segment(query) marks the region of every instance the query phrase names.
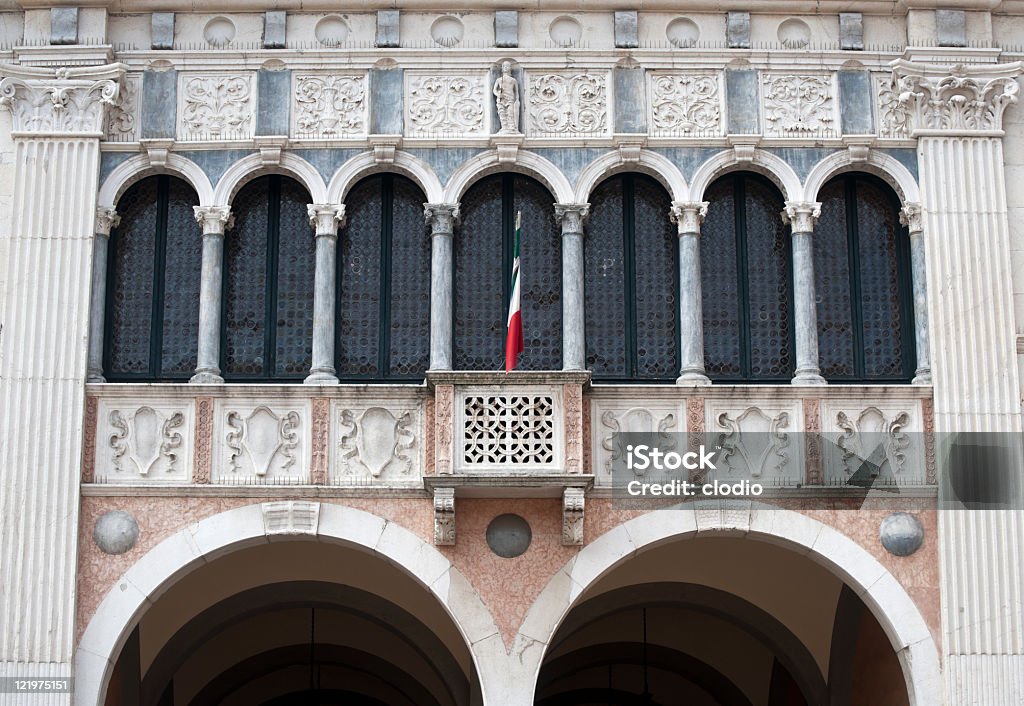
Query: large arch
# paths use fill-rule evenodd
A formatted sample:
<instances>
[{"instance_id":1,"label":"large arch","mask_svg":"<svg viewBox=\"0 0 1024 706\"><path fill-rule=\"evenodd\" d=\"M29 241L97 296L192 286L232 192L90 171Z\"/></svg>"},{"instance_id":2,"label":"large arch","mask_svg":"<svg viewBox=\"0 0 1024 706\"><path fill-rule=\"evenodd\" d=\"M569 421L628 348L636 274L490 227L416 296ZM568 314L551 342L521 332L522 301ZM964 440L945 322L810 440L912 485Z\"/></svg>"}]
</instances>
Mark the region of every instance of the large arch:
<instances>
[{"instance_id":1,"label":"large arch","mask_svg":"<svg viewBox=\"0 0 1024 706\"><path fill-rule=\"evenodd\" d=\"M123 194L135 183L146 177L161 174L169 174L183 178L197 192L200 206L214 205L214 190L206 174L195 162L176 154L168 154L166 164L160 167L152 166L148 155L137 155L116 166L103 182L98 193L97 205L101 207L115 207Z\"/></svg>"},{"instance_id":2,"label":"large arch","mask_svg":"<svg viewBox=\"0 0 1024 706\"><path fill-rule=\"evenodd\" d=\"M877 176L890 185L899 196L902 203L920 203L920 191L917 181L907 167L889 154L872 149L868 153L867 159L854 159L849 150L838 151L824 158L812 168L804 184L804 201L816 202L821 188L831 179L840 174L853 171L865 172Z\"/></svg>"},{"instance_id":3,"label":"large arch","mask_svg":"<svg viewBox=\"0 0 1024 706\"><path fill-rule=\"evenodd\" d=\"M685 201L688 197L689 190L684 177L676 165L664 156L646 149L642 149L637 160L624 160L619 151L611 151L593 160L583 168L577 180L575 191L575 202L580 203L587 203L595 187L607 178L623 172L633 171L649 175L661 183L669 193L673 202Z\"/></svg>"},{"instance_id":4,"label":"large arch","mask_svg":"<svg viewBox=\"0 0 1024 706\"><path fill-rule=\"evenodd\" d=\"M513 643L513 655L518 655L519 680L536 684L544 658L559 627L588 587L638 553L669 543L705 536L732 536L770 543L807 557L845 582L862 599L882 627L900 660L911 706L932 706L941 702L941 680L938 652L930 631L918 609L901 584L867 550L842 533L801 513L777 508L757 507L741 501L725 502L697 510L685 508L654 511L625 522L590 543L555 574L532 605ZM515 706L532 705L532 693L515 702Z\"/></svg>"},{"instance_id":5,"label":"large arch","mask_svg":"<svg viewBox=\"0 0 1024 706\"><path fill-rule=\"evenodd\" d=\"M395 152L394 162L382 163L377 161L372 152L366 152L351 158L341 165L331 178L327 188L327 203L343 203L344 199L352 187L365 177L382 172L394 172L408 177L423 191L428 203L441 203L443 198L443 188L436 174L427 162L406 152L400 150Z\"/></svg>"},{"instance_id":6,"label":"large arch","mask_svg":"<svg viewBox=\"0 0 1024 706\"><path fill-rule=\"evenodd\" d=\"M462 196L471 185L482 178L498 172L507 171L520 173L536 179L546 187L554 197L556 203L573 203L574 192L567 178L552 162L532 152L521 150L517 152L515 161L501 161L495 149L478 154L458 167L445 185L443 203L458 203Z\"/></svg>"},{"instance_id":7,"label":"large arch","mask_svg":"<svg viewBox=\"0 0 1024 706\"><path fill-rule=\"evenodd\" d=\"M214 205L229 205L242 186L255 178L269 174L284 174L294 178L306 188L315 204L323 204L330 203L327 199L327 188L318 171L306 160L292 153L283 152L277 165L265 165L260 154L252 154L232 164L218 181L214 189Z\"/></svg>"},{"instance_id":8,"label":"large arch","mask_svg":"<svg viewBox=\"0 0 1024 706\"><path fill-rule=\"evenodd\" d=\"M466 578L436 549L405 528L376 515L333 503L300 502L288 503L287 515L300 504L303 516L316 518L311 523L280 527L277 520L283 508L282 502L248 505L214 515L182 529L153 548L120 577L102 601L85 630L75 654L75 706L102 706L113 667L130 633L157 599L180 579L201 565L232 552L273 541L319 541L344 545L379 556L409 575L438 601L458 629L472 655L486 703L501 703L500 694L487 692L501 683L506 651L494 619Z\"/></svg>"},{"instance_id":9,"label":"large arch","mask_svg":"<svg viewBox=\"0 0 1024 706\"><path fill-rule=\"evenodd\" d=\"M789 164L779 156L761 149L755 149L751 161L741 161L737 159L735 150L729 148L714 155L698 167L691 180L689 201L702 202L707 189L716 179L730 172L747 170L761 174L769 179L778 187L786 201L801 201L804 191L798 176Z\"/></svg>"}]
</instances>

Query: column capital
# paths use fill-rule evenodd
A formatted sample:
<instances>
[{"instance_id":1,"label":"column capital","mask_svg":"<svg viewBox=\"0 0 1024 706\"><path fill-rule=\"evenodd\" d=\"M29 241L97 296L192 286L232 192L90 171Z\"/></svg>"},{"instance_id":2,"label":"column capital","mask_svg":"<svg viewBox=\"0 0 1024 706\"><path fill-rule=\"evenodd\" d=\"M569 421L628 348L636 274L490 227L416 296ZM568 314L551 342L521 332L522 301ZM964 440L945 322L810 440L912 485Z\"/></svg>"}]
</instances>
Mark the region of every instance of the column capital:
<instances>
[{"instance_id":1,"label":"column capital","mask_svg":"<svg viewBox=\"0 0 1024 706\"><path fill-rule=\"evenodd\" d=\"M563 233L582 233L584 221L589 214L590 203L554 203L556 221L561 224Z\"/></svg>"},{"instance_id":2,"label":"column capital","mask_svg":"<svg viewBox=\"0 0 1024 706\"><path fill-rule=\"evenodd\" d=\"M203 235L223 235L225 231L233 227L234 221L234 217L230 210L230 206L195 206L194 211L196 220L203 228Z\"/></svg>"},{"instance_id":3,"label":"column capital","mask_svg":"<svg viewBox=\"0 0 1024 706\"><path fill-rule=\"evenodd\" d=\"M920 203L907 202L900 211L899 216L900 223L908 228L909 234L912 237L921 235L923 232L923 210Z\"/></svg>"},{"instance_id":4,"label":"column capital","mask_svg":"<svg viewBox=\"0 0 1024 706\"><path fill-rule=\"evenodd\" d=\"M943 135L982 135L999 136L1003 134L1002 117L1006 108L1017 101L1020 89L1016 79L1024 70L1024 62L993 64L938 66L899 59L891 62L892 72L891 87L901 105L910 113L912 124L912 136Z\"/></svg>"},{"instance_id":5,"label":"column capital","mask_svg":"<svg viewBox=\"0 0 1024 706\"><path fill-rule=\"evenodd\" d=\"M345 204L310 204L306 207L310 223L314 227L316 236L336 236L338 228L345 224Z\"/></svg>"},{"instance_id":6,"label":"column capital","mask_svg":"<svg viewBox=\"0 0 1024 706\"><path fill-rule=\"evenodd\" d=\"M813 202L787 202L781 216L784 223L790 225L793 233L808 233L813 232L815 224L821 213L821 203Z\"/></svg>"},{"instance_id":7,"label":"column capital","mask_svg":"<svg viewBox=\"0 0 1024 706\"><path fill-rule=\"evenodd\" d=\"M709 202L672 202L670 210L670 221L678 226L678 235L700 235L700 227L707 214Z\"/></svg>"},{"instance_id":8,"label":"column capital","mask_svg":"<svg viewBox=\"0 0 1024 706\"><path fill-rule=\"evenodd\" d=\"M118 101L121 80L127 68L126 64L114 63L100 66L47 68L0 64L0 104L12 112L14 133L36 133L52 136L102 136L106 107Z\"/></svg>"},{"instance_id":9,"label":"column capital","mask_svg":"<svg viewBox=\"0 0 1024 706\"><path fill-rule=\"evenodd\" d=\"M99 206L96 211L96 223L94 229L95 235L105 236L109 236L111 229L118 226L120 222L120 217L113 207Z\"/></svg>"},{"instance_id":10,"label":"column capital","mask_svg":"<svg viewBox=\"0 0 1024 706\"><path fill-rule=\"evenodd\" d=\"M428 203L424 205L424 216L427 224L431 226L433 234L449 234L453 232L455 224L460 217L459 203Z\"/></svg>"}]
</instances>

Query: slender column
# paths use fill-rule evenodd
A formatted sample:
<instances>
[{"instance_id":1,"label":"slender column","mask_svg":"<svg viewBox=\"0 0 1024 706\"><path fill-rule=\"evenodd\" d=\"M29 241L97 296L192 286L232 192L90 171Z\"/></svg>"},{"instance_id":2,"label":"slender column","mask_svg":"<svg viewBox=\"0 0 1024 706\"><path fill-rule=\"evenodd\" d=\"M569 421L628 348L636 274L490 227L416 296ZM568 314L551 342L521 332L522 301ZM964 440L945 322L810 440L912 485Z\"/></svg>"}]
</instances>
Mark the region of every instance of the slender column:
<instances>
[{"instance_id":1,"label":"slender column","mask_svg":"<svg viewBox=\"0 0 1024 706\"><path fill-rule=\"evenodd\" d=\"M555 215L562 228L562 328L563 370L585 370L585 364L584 262L583 255L583 222L589 212L589 204L555 204Z\"/></svg>"},{"instance_id":2,"label":"slender column","mask_svg":"<svg viewBox=\"0 0 1024 706\"><path fill-rule=\"evenodd\" d=\"M112 207L97 207L93 249L93 258L88 359L87 372L87 383L104 383L102 358L104 337L106 280L109 237L111 229L119 224L120 218Z\"/></svg>"},{"instance_id":3,"label":"slender column","mask_svg":"<svg viewBox=\"0 0 1024 706\"><path fill-rule=\"evenodd\" d=\"M907 203L900 212L900 222L908 227L910 246L911 270L913 294L916 354L917 360L913 384L928 385L932 383L929 342L926 266L926 258L923 234L923 217L921 205L917 203Z\"/></svg>"},{"instance_id":4,"label":"slender column","mask_svg":"<svg viewBox=\"0 0 1024 706\"><path fill-rule=\"evenodd\" d=\"M796 352L796 368L792 384L797 385L823 385L827 382L821 377L818 361L818 346L812 240L814 225L820 214L821 203L791 202L786 204L782 217L784 222L791 225L794 292L794 301Z\"/></svg>"},{"instance_id":5,"label":"slender column","mask_svg":"<svg viewBox=\"0 0 1024 706\"><path fill-rule=\"evenodd\" d=\"M454 226L459 217L459 204L424 204L424 213L426 221L431 228L432 245L431 264L431 312L430 370L452 370L453 337L452 332L453 310L453 234Z\"/></svg>"},{"instance_id":6,"label":"slender column","mask_svg":"<svg viewBox=\"0 0 1024 706\"><path fill-rule=\"evenodd\" d=\"M200 384L215 384L223 382L219 366L220 354L221 304L223 265L223 250L224 232L234 225L229 206L198 206L194 208L196 220L203 226L202 266L201 271L197 368L190 382Z\"/></svg>"},{"instance_id":7,"label":"slender column","mask_svg":"<svg viewBox=\"0 0 1024 706\"><path fill-rule=\"evenodd\" d=\"M678 385L701 386L711 385L704 366L702 293L700 246L700 227L709 206L708 202L673 202L669 219L678 226L679 270L679 288L680 376L676 381Z\"/></svg>"},{"instance_id":8,"label":"slender column","mask_svg":"<svg viewBox=\"0 0 1024 706\"><path fill-rule=\"evenodd\" d=\"M336 257L338 230L344 221L345 205L315 205L308 205L308 213L311 225L315 227L316 247L312 355L312 369L305 380L305 384L338 384L334 365L335 349L335 311Z\"/></svg>"}]
</instances>

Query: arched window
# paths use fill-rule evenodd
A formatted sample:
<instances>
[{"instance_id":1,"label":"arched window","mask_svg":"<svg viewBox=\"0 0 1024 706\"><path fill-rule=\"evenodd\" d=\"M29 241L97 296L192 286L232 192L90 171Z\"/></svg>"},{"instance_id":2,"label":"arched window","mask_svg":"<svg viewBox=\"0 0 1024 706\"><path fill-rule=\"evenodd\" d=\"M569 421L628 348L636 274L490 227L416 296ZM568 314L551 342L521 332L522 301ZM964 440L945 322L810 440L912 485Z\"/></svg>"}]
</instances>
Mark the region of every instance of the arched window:
<instances>
[{"instance_id":1,"label":"arched window","mask_svg":"<svg viewBox=\"0 0 1024 706\"><path fill-rule=\"evenodd\" d=\"M595 379L616 380L674 380L679 374L678 236L669 219L671 198L655 180L642 175L626 174L605 180L593 191L585 244L585 305L587 364Z\"/></svg>"},{"instance_id":2,"label":"arched window","mask_svg":"<svg viewBox=\"0 0 1024 706\"><path fill-rule=\"evenodd\" d=\"M141 180L128 189L117 205L121 223L111 232L106 301L104 375L108 381L149 380L188 380L196 366L202 237L192 209L199 203L193 188L181 180L167 176L155 176Z\"/></svg>"},{"instance_id":3,"label":"arched window","mask_svg":"<svg viewBox=\"0 0 1024 706\"><path fill-rule=\"evenodd\" d=\"M710 379L726 381L789 382L794 370L790 238L780 216L784 203L777 189L763 177L747 173L734 173L717 180L706 191L705 200L709 202L708 212L701 229L701 256L705 366Z\"/></svg>"},{"instance_id":4,"label":"arched window","mask_svg":"<svg viewBox=\"0 0 1024 706\"><path fill-rule=\"evenodd\" d=\"M346 226L342 232L338 262L337 375L343 379L421 379L429 364L431 248L429 230L423 216L424 195L412 181L401 176L381 174L360 181L346 196Z\"/></svg>"},{"instance_id":5,"label":"arched window","mask_svg":"<svg viewBox=\"0 0 1024 706\"><path fill-rule=\"evenodd\" d=\"M236 226L226 234L224 248L224 298L222 368L225 379L244 380L302 379L310 370L313 321L313 293L315 265L314 233L309 223L307 207L311 200L305 189L294 180L276 174L255 179L240 190L232 205Z\"/></svg>"},{"instance_id":6,"label":"arched window","mask_svg":"<svg viewBox=\"0 0 1024 706\"><path fill-rule=\"evenodd\" d=\"M891 189L875 177L861 174L847 174L832 180L820 190L821 213L813 237L819 354L821 373L826 379L847 382L907 382L914 376L915 358L909 243L899 219L899 201Z\"/></svg>"},{"instance_id":7,"label":"arched window","mask_svg":"<svg viewBox=\"0 0 1024 706\"><path fill-rule=\"evenodd\" d=\"M514 242L515 212L522 212L521 271L521 305L525 350L519 359L519 370L555 370L561 367L561 234L554 217L554 203L550 194L541 184L525 176L506 173L485 178L473 185L466 193L461 202L462 221L454 242L455 282L454 368L469 370L504 370L504 347Z\"/></svg>"}]
</instances>

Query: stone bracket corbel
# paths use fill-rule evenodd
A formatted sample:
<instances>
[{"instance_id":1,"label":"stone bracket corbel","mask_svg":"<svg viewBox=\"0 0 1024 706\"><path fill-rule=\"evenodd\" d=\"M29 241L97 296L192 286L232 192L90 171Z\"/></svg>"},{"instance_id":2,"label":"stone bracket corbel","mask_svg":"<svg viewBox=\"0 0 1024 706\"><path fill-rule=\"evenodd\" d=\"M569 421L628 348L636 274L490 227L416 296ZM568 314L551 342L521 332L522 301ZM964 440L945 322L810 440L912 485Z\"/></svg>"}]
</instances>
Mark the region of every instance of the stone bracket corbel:
<instances>
[{"instance_id":1,"label":"stone bracket corbel","mask_svg":"<svg viewBox=\"0 0 1024 706\"><path fill-rule=\"evenodd\" d=\"M140 140L141 147L145 151L151 167L161 168L166 165L169 152L171 151L175 143L174 139L166 138L158 139L146 139Z\"/></svg>"},{"instance_id":2,"label":"stone bracket corbel","mask_svg":"<svg viewBox=\"0 0 1024 706\"><path fill-rule=\"evenodd\" d=\"M751 163L754 159L756 149L761 140L761 135L735 134L731 134L726 137L728 145L733 147L734 151L734 155L737 162L743 164Z\"/></svg>"},{"instance_id":3,"label":"stone bracket corbel","mask_svg":"<svg viewBox=\"0 0 1024 706\"><path fill-rule=\"evenodd\" d=\"M455 488L446 487L440 487L433 490L434 517L434 544L440 546L453 546L456 542L455 509Z\"/></svg>"},{"instance_id":4,"label":"stone bracket corbel","mask_svg":"<svg viewBox=\"0 0 1024 706\"><path fill-rule=\"evenodd\" d=\"M394 162L397 149L402 145L402 135L378 134L369 136L369 142L373 152L375 162L379 164L391 164Z\"/></svg>"},{"instance_id":5,"label":"stone bracket corbel","mask_svg":"<svg viewBox=\"0 0 1024 706\"><path fill-rule=\"evenodd\" d=\"M584 532L585 489L576 487L564 488L563 495L562 518L562 544L568 546L579 546L583 544Z\"/></svg>"},{"instance_id":6,"label":"stone bracket corbel","mask_svg":"<svg viewBox=\"0 0 1024 706\"><path fill-rule=\"evenodd\" d=\"M278 166L280 163L282 150L288 146L288 137L284 135L274 135L272 136L256 136L254 139L255 146L260 150L261 164L265 166Z\"/></svg>"},{"instance_id":7,"label":"stone bracket corbel","mask_svg":"<svg viewBox=\"0 0 1024 706\"><path fill-rule=\"evenodd\" d=\"M641 153L646 144L646 139L638 135L626 134L613 136L613 142L617 148L620 160L624 163L629 164L634 164L639 162Z\"/></svg>"},{"instance_id":8,"label":"stone bracket corbel","mask_svg":"<svg viewBox=\"0 0 1024 706\"><path fill-rule=\"evenodd\" d=\"M874 135L844 135L842 139L848 150L850 157L853 162L866 162L869 157L871 148L877 139Z\"/></svg>"},{"instance_id":9,"label":"stone bracket corbel","mask_svg":"<svg viewBox=\"0 0 1024 706\"><path fill-rule=\"evenodd\" d=\"M516 163L518 152L526 137L521 134L503 134L499 133L492 136L490 143L496 149L499 163L508 164Z\"/></svg>"}]
</instances>

